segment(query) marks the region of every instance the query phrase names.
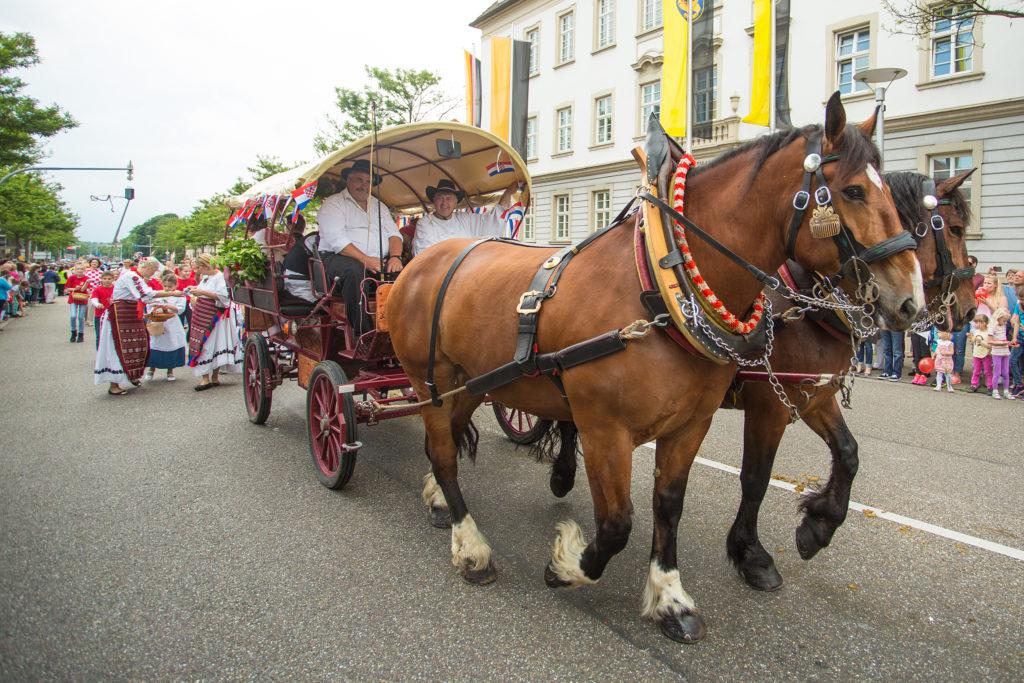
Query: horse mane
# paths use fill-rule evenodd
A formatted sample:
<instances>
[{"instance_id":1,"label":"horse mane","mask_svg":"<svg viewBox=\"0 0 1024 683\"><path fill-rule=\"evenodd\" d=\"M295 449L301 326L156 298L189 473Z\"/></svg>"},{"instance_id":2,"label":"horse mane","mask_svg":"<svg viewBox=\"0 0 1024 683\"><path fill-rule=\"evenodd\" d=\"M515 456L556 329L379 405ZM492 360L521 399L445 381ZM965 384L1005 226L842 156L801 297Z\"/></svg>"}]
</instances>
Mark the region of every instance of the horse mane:
<instances>
[{"instance_id":1,"label":"horse mane","mask_svg":"<svg viewBox=\"0 0 1024 683\"><path fill-rule=\"evenodd\" d=\"M923 220L928 220L924 215L923 199L924 195L923 184L929 177L920 173L908 171L884 173L884 178L890 187L901 224L909 230ZM971 218L971 210L962 192L957 187L946 196L955 211L965 222L969 222Z\"/></svg>"},{"instance_id":2,"label":"horse mane","mask_svg":"<svg viewBox=\"0 0 1024 683\"><path fill-rule=\"evenodd\" d=\"M739 156L754 153L758 154L749 172L749 179L753 179L770 157L799 139L815 134L823 134L823 126L815 124L799 128L785 128L743 144L695 167L690 172L690 177L729 161ZM839 174L845 177L860 171L870 162L877 168L880 164L880 156L876 146L854 125L847 125L844 129L840 147Z\"/></svg>"}]
</instances>

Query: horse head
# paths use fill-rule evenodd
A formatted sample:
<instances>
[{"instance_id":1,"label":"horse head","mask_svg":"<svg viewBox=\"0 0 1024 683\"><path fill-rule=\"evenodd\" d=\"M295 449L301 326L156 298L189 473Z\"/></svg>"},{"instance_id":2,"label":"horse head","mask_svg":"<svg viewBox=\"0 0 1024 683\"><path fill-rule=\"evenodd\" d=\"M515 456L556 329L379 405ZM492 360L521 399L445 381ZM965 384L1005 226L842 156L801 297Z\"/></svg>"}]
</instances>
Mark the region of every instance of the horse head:
<instances>
[{"instance_id":1,"label":"horse head","mask_svg":"<svg viewBox=\"0 0 1024 683\"><path fill-rule=\"evenodd\" d=\"M878 173L879 152L871 140L877 120L877 112L860 125L848 126L840 96L837 91L828 101L824 128L811 127L804 129L805 150L792 143L786 151L791 166L799 154L804 154L804 186L792 199L797 213L790 227L787 250L793 259L820 272L838 274L834 277L850 295L874 303L874 319L880 327L900 330L908 328L925 304L921 268L913 253L914 242L903 230L891 192Z\"/></svg>"},{"instance_id":2,"label":"horse head","mask_svg":"<svg viewBox=\"0 0 1024 683\"><path fill-rule=\"evenodd\" d=\"M950 331L961 328L965 323L973 318L976 310L973 289L973 269L969 266L965 235L966 225L970 220L970 209L965 198L958 188L976 169L972 169L937 183L927 176L914 172L893 172L885 174L885 179L891 190L902 226L918 241L917 255L923 273L929 318L939 326Z\"/></svg>"}]
</instances>

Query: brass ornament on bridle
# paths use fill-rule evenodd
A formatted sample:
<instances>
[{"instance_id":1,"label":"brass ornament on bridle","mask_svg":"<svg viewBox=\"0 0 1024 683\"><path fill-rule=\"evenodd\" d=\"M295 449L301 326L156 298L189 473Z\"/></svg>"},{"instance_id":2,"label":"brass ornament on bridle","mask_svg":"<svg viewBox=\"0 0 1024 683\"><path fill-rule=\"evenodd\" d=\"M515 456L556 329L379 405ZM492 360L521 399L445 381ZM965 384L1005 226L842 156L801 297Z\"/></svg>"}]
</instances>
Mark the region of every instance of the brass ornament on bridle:
<instances>
[{"instance_id":1,"label":"brass ornament on bridle","mask_svg":"<svg viewBox=\"0 0 1024 683\"><path fill-rule=\"evenodd\" d=\"M841 225L840 217L833 207L831 193L828 187L823 185L813 192L817 206L813 211L809 223L809 228L811 236L818 239L835 237L840 233Z\"/></svg>"}]
</instances>

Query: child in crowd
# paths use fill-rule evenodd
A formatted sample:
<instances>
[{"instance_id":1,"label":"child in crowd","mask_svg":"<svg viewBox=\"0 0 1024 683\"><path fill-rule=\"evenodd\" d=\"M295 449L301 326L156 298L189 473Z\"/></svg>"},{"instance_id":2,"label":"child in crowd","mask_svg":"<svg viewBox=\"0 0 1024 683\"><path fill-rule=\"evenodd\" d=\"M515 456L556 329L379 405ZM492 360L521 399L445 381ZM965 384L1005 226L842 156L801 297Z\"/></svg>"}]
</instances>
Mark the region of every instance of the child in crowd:
<instances>
[{"instance_id":1,"label":"child in crowd","mask_svg":"<svg viewBox=\"0 0 1024 683\"><path fill-rule=\"evenodd\" d=\"M940 391L944 380L947 386L947 392L953 393L952 378L954 347L950 332L942 330L938 332L938 340L932 355L934 362L934 368L936 372L936 382L935 391Z\"/></svg>"},{"instance_id":2,"label":"child in crowd","mask_svg":"<svg viewBox=\"0 0 1024 683\"><path fill-rule=\"evenodd\" d=\"M973 346L972 355L973 369L970 392L974 393L978 391L982 372L984 375L985 385L988 390L992 391L992 363L987 332L989 321L988 315L979 313L974 318L970 335Z\"/></svg>"},{"instance_id":3,"label":"child in crowd","mask_svg":"<svg viewBox=\"0 0 1024 683\"><path fill-rule=\"evenodd\" d=\"M100 284L93 288L91 293L89 302L94 311L94 326L96 338L96 348L98 349L100 337L102 317L109 307L113 291L113 287L115 279L113 271L108 271L101 272L100 279Z\"/></svg>"},{"instance_id":4,"label":"child in crowd","mask_svg":"<svg viewBox=\"0 0 1024 683\"><path fill-rule=\"evenodd\" d=\"M68 295L68 301L70 308L71 335L70 342L84 342L84 328L89 296L88 288L89 284L85 274L85 268L83 264L77 264L66 282L65 290Z\"/></svg>"},{"instance_id":5,"label":"child in crowd","mask_svg":"<svg viewBox=\"0 0 1024 683\"><path fill-rule=\"evenodd\" d=\"M993 314L988 329L988 341L992 362L992 398L1001 399L999 392L999 384L1002 380L1004 392L1004 397L1011 400L1015 398L1009 389L1010 382L1009 373L1009 365L1010 351L1006 328L1010 316L1007 309L1000 307Z\"/></svg>"},{"instance_id":6,"label":"child in crowd","mask_svg":"<svg viewBox=\"0 0 1024 683\"><path fill-rule=\"evenodd\" d=\"M147 312L152 312L155 307L170 307L175 309L176 314L163 322L163 333L155 336L150 335L150 349L146 379L153 380L157 369L166 369L166 381L175 381L174 369L184 366L186 362L187 339L179 317L185 308L185 297L166 297L148 305ZM174 291L177 285L177 279L172 269L168 268L161 273L160 280L163 289Z\"/></svg>"}]
</instances>

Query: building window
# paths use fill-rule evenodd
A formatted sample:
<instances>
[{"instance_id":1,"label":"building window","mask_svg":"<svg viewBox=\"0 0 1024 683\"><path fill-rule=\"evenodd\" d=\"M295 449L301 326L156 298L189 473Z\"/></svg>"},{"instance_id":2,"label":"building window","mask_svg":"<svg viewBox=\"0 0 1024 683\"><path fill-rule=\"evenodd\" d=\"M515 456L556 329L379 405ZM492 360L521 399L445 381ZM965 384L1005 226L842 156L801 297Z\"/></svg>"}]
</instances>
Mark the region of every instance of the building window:
<instances>
[{"instance_id":1,"label":"building window","mask_svg":"<svg viewBox=\"0 0 1024 683\"><path fill-rule=\"evenodd\" d=\"M526 159L537 159L537 116L528 117L526 124Z\"/></svg>"},{"instance_id":2,"label":"building window","mask_svg":"<svg viewBox=\"0 0 1024 683\"><path fill-rule=\"evenodd\" d=\"M563 14L558 17L558 63L563 64L574 60L574 13L570 11Z\"/></svg>"},{"instance_id":3,"label":"building window","mask_svg":"<svg viewBox=\"0 0 1024 683\"><path fill-rule=\"evenodd\" d=\"M592 230L598 230L607 226L611 219L611 194L609 190L600 190L592 192L592 207L593 211L592 220Z\"/></svg>"},{"instance_id":4,"label":"building window","mask_svg":"<svg viewBox=\"0 0 1024 683\"><path fill-rule=\"evenodd\" d=\"M941 18L936 19L933 25L931 39L932 65L932 76L937 78L970 72L974 69L974 18L963 16L969 5L957 4L940 9Z\"/></svg>"},{"instance_id":5,"label":"building window","mask_svg":"<svg viewBox=\"0 0 1024 683\"><path fill-rule=\"evenodd\" d=\"M855 75L859 72L869 68L871 40L868 26L854 30L836 34L836 80L837 88L842 95L864 92L870 89L867 84L854 80Z\"/></svg>"},{"instance_id":6,"label":"building window","mask_svg":"<svg viewBox=\"0 0 1024 683\"><path fill-rule=\"evenodd\" d=\"M554 200L554 220L553 224L554 230L553 241L570 241L570 195L555 195Z\"/></svg>"},{"instance_id":7,"label":"building window","mask_svg":"<svg viewBox=\"0 0 1024 683\"><path fill-rule=\"evenodd\" d=\"M526 32L525 37L529 45L529 74L534 75L539 73L539 27Z\"/></svg>"},{"instance_id":8,"label":"building window","mask_svg":"<svg viewBox=\"0 0 1024 683\"><path fill-rule=\"evenodd\" d=\"M968 170L974 166L973 155L970 151L961 151L932 155L928 157L928 174L938 183ZM972 197L972 181L970 177L958 188L967 201L968 205L973 208Z\"/></svg>"},{"instance_id":9,"label":"building window","mask_svg":"<svg viewBox=\"0 0 1024 683\"><path fill-rule=\"evenodd\" d=\"M663 22L662 17L662 0L641 0L642 4L641 11L641 23L642 31L647 31L661 26Z\"/></svg>"},{"instance_id":10,"label":"building window","mask_svg":"<svg viewBox=\"0 0 1024 683\"><path fill-rule=\"evenodd\" d=\"M613 138L612 115L612 98L609 94L598 98L595 101L594 113L595 117L594 126L595 135L594 140L595 145L611 144Z\"/></svg>"},{"instance_id":11,"label":"building window","mask_svg":"<svg viewBox=\"0 0 1024 683\"><path fill-rule=\"evenodd\" d=\"M534 240L534 223L533 208L531 203L531 206L524 216L522 226L522 241L530 241Z\"/></svg>"},{"instance_id":12,"label":"building window","mask_svg":"<svg viewBox=\"0 0 1024 683\"><path fill-rule=\"evenodd\" d=\"M717 115L717 72L715 65L694 71L694 123L710 123Z\"/></svg>"},{"instance_id":13,"label":"building window","mask_svg":"<svg viewBox=\"0 0 1024 683\"><path fill-rule=\"evenodd\" d=\"M648 122L652 113L656 114L660 113L661 88L660 81L654 81L640 85L640 123L639 130L646 134Z\"/></svg>"},{"instance_id":14,"label":"building window","mask_svg":"<svg viewBox=\"0 0 1024 683\"><path fill-rule=\"evenodd\" d=\"M596 31L597 45L597 49L601 49L615 44L615 0L596 0L596 5L595 14L597 22Z\"/></svg>"},{"instance_id":15,"label":"building window","mask_svg":"<svg viewBox=\"0 0 1024 683\"><path fill-rule=\"evenodd\" d=\"M571 151L573 144L572 117L572 107L567 107L556 110L557 132L557 144L556 148L558 153Z\"/></svg>"}]
</instances>

